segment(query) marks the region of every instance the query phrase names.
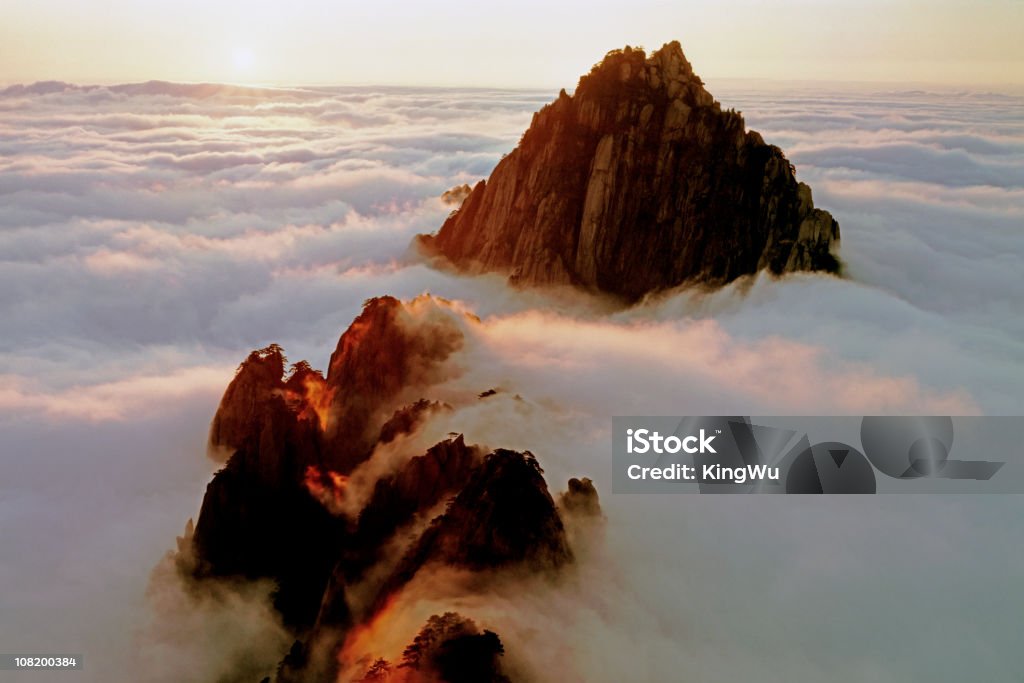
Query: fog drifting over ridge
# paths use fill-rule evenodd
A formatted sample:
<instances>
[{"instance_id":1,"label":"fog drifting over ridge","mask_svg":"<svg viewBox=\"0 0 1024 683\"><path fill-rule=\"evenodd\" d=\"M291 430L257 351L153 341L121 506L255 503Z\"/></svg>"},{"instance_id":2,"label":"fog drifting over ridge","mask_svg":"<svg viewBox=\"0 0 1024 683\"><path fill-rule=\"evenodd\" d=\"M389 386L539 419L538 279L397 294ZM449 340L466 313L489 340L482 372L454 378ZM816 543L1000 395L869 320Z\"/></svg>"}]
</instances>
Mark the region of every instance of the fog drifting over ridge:
<instances>
[{"instance_id":1,"label":"fog drifting over ridge","mask_svg":"<svg viewBox=\"0 0 1024 683\"><path fill-rule=\"evenodd\" d=\"M450 208L437 198L445 188L485 177L551 92L337 88L258 91L222 86L149 84L96 88L43 84L0 91L0 305L5 322L0 403L4 412L0 509L6 548L0 564L3 595L0 644L87 654L87 676L118 676L144 614L143 592L149 572L197 507L212 466L203 456L206 427L233 369L249 350L273 342L322 369L339 335L367 297L390 293L405 299L425 291L458 300L484 319L467 384L500 385L559 411L508 425L504 446L534 450L558 487L569 474L594 477L610 517L608 566L591 585L615 581L624 599L580 633L610 650L581 666L589 680L622 680L628 673L614 656L630 632L628 646L648 648L640 680L669 676L678 640L700 681L754 675L764 661L776 664L767 680L811 680L829 671L893 681L972 671L971 662L954 663L942 643L952 633L989 652L990 680L1000 680L1021 661L1007 643L1022 605L1015 589L1024 531L1012 523L1012 498L765 501L611 497L606 452L608 415L635 413L817 413L906 412L1020 414L1024 407L1024 98L995 94L711 88L723 105L738 108L767 141L781 146L822 205L840 221L848 280L804 275L742 283L709 295L683 291L622 312L582 295L510 291L498 276L466 280L408 261L406 247L413 234L437 230ZM777 620L794 630L800 648L821 648L821 656L778 663L772 658L790 642L770 628ZM826 637L862 638L869 628L884 631L866 654L845 652ZM708 589L702 600L672 601L678 580ZM749 649L748 656L720 662L719 647L729 638ZM889 604L898 596L912 616L893 617ZM917 669L905 649L922 652ZM778 593L763 594L758 575Z\"/></svg>"}]
</instances>

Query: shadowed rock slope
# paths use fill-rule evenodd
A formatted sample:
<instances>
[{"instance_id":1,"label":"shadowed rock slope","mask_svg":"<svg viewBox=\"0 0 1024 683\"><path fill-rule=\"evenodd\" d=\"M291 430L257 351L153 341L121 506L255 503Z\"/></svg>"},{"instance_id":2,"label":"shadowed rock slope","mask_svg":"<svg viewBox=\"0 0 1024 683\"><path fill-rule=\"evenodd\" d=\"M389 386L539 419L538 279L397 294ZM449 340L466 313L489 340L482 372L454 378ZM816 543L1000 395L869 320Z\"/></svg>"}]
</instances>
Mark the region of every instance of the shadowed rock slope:
<instances>
[{"instance_id":1,"label":"shadowed rock slope","mask_svg":"<svg viewBox=\"0 0 1024 683\"><path fill-rule=\"evenodd\" d=\"M504 570L553 575L574 560L565 524L533 454L471 445L458 433L424 449L418 436L437 416L450 417L457 406L412 396L432 392L458 370L452 369L472 319L443 301L425 295L405 303L389 297L370 299L337 344L326 378L303 361L288 369L283 350L275 344L249 354L226 391L210 429L211 453L227 462L208 485L196 525L189 524L173 559L181 577L196 594L204 585L269 580L274 584L274 606L296 642L268 679L283 683L355 680L366 672L366 680L417 681L507 681L499 665L504 649L497 635L454 613L433 617L395 667L381 662L375 670L350 652L354 637L382 618L394 618L394 601L411 590L420 574L449 569L498 581Z\"/></svg>"},{"instance_id":2,"label":"shadowed rock slope","mask_svg":"<svg viewBox=\"0 0 1024 683\"><path fill-rule=\"evenodd\" d=\"M840 265L833 253L839 242L839 226L829 213L814 207L810 187L795 180L794 169L778 147L766 144L757 132L747 131L740 113L722 109L695 74L676 41L647 56L643 50L627 48L609 53L578 85L572 97L564 92L537 113L517 148L501 160L488 180L479 182L436 235L416 238L424 253L441 256L462 271L507 273L513 282L533 285L572 284L634 300L648 293L686 283L723 284L753 272L838 271Z\"/></svg>"}]
</instances>

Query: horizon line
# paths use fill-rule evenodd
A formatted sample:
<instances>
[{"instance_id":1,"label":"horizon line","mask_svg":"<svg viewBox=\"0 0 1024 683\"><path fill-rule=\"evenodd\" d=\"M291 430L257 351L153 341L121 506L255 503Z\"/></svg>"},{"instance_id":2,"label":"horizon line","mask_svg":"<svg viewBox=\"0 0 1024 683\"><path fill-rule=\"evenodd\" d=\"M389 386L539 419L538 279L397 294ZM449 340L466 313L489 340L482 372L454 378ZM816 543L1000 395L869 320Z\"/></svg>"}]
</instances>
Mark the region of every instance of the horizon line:
<instances>
[{"instance_id":1,"label":"horizon line","mask_svg":"<svg viewBox=\"0 0 1024 683\"><path fill-rule=\"evenodd\" d=\"M116 87L162 83L177 85L212 85L254 89L291 89L354 88L441 89L520 92L557 91L562 88L571 93L575 88L553 85L523 85L513 86L468 84L387 82L343 82L313 81L307 82L203 80L179 80L163 78L135 80L101 79L85 81L66 80L59 78L43 78L26 81L12 81L0 80L0 91L18 87L30 88L42 84L61 84L78 88L93 88ZM809 86L874 86L936 89L945 91L960 90L998 92L1003 89L1024 94L1024 80L1017 82L957 82L891 79L883 80L861 79L790 78L727 76L718 77L702 75L704 82L766 84L801 84Z\"/></svg>"}]
</instances>

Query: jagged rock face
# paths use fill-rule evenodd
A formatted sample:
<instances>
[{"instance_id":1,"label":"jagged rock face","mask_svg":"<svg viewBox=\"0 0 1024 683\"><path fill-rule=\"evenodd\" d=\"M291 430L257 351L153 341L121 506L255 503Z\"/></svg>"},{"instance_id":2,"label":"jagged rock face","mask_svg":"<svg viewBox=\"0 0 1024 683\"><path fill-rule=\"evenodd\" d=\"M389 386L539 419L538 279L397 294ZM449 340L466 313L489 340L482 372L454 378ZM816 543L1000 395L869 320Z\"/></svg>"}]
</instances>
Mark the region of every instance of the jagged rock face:
<instances>
[{"instance_id":1,"label":"jagged rock face","mask_svg":"<svg viewBox=\"0 0 1024 683\"><path fill-rule=\"evenodd\" d=\"M424 566L433 563L479 571L517 566L524 566L537 570L556 569L571 561L573 556L567 540L563 523L545 482L542 470L532 454L499 449L487 456L452 502L445 513L435 519L419 540L406 554L380 592L378 604L382 603L403 586Z\"/></svg>"},{"instance_id":2,"label":"jagged rock face","mask_svg":"<svg viewBox=\"0 0 1024 683\"><path fill-rule=\"evenodd\" d=\"M239 450L254 451L259 449L261 441L272 440L286 432L300 429L314 431L322 424L322 415L326 405L326 384L322 375L304 363L294 364L286 380L284 354L280 347L273 345L252 352L239 367L235 377L226 390L211 425L209 437L209 452L214 458L227 457Z\"/></svg>"},{"instance_id":3,"label":"jagged rock face","mask_svg":"<svg viewBox=\"0 0 1024 683\"><path fill-rule=\"evenodd\" d=\"M427 297L418 298L404 305L392 296L368 300L363 310L341 337L330 361L326 382L331 399L327 429L328 447L335 459L333 469L346 474L367 457L380 433L381 426L410 393L440 380L444 362L463 345L463 335L451 313L440 312L433 300Z\"/></svg>"},{"instance_id":4,"label":"jagged rock face","mask_svg":"<svg viewBox=\"0 0 1024 683\"><path fill-rule=\"evenodd\" d=\"M332 360L328 380L303 362L297 363L286 376L284 352L275 345L253 352L242 364L225 393L210 429L210 452L231 454L226 465L208 485L192 539L193 551L188 558L189 571L199 576L238 576L275 579L279 586L275 603L288 622L300 627L312 624L318 614L327 581L351 533L347 521L330 513L308 490L309 472L346 474L369 455L380 436L390 440L413 429L441 405L426 401L398 410L403 394L435 379L440 367L461 342L461 333L451 317L427 298L403 304L394 298L368 300L360 315L342 336Z\"/></svg>"},{"instance_id":5,"label":"jagged rock face","mask_svg":"<svg viewBox=\"0 0 1024 683\"><path fill-rule=\"evenodd\" d=\"M296 364L287 379L284 375L285 358L280 348L274 345L250 354L227 389L210 428L211 452L231 452L225 467L216 474L208 486L191 541L191 552L181 555L187 559L188 571L196 576L234 576L275 579L279 585L274 602L287 623L301 626L313 622L336 552L335 547L346 534L345 525L308 494L302 479L308 467L327 467L319 412L324 406L321 393L325 386L323 377L304 363Z\"/></svg>"},{"instance_id":6,"label":"jagged rock face","mask_svg":"<svg viewBox=\"0 0 1024 683\"><path fill-rule=\"evenodd\" d=\"M417 551L425 555L424 561L439 561L449 565L480 570L522 563L542 568L556 568L570 561L572 555L565 537L564 528L543 476L543 471L532 454L499 449L487 456L446 511L425 534Z\"/></svg>"},{"instance_id":7,"label":"jagged rock face","mask_svg":"<svg viewBox=\"0 0 1024 683\"><path fill-rule=\"evenodd\" d=\"M423 455L412 458L396 473L378 480L370 500L359 516L356 534L361 547L377 547L387 539L401 526L408 523L416 514L428 511L447 497L456 494L470 479L473 471L484 458L478 447L465 445L463 435L454 438L434 445Z\"/></svg>"},{"instance_id":8,"label":"jagged rock face","mask_svg":"<svg viewBox=\"0 0 1024 683\"><path fill-rule=\"evenodd\" d=\"M200 582L209 577L272 580L276 585L273 602L296 641L274 676L278 683L335 680L350 636L388 612L385 608L423 568L437 564L476 572L509 568L548 572L574 559L562 519L533 454L499 450L488 455L459 435L414 454L405 454L423 425L438 413L453 411L448 404L422 399L402 405L406 397L450 377L449 359L462 345L463 333L452 306L424 296L405 303L387 297L370 300L339 342L326 378L302 361L286 372L284 352L275 345L250 353L227 389L210 428L210 448L232 454L207 487L197 523L178 539L177 567L187 580ZM497 663L502 649L497 636L448 615L437 618L455 629L421 646L418 660L403 663L389 681L506 681ZM586 479L559 500L562 512L598 507L597 495ZM356 475L351 471L383 445L380 464L371 461ZM441 623L429 625L436 636Z\"/></svg>"},{"instance_id":9,"label":"jagged rock face","mask_svg":"<svg viewBox=\"0 0 1024 683\"><path fill-rule=\"evenodd\" d=\"M280 348L269 347L254 352L240 365L235 377L226 390L210 427L209 442L211 447L225 450L228 456L236 450L258 439L266 414L274 410L273 405L280 397L280 393L283 388L284 358Z\"/></svg>"},{"instance_id":10,"label":"jagged rock face","mask_svg":"<svg viewBox=\"0 0 1024 683\"><path fill-rule=\"evenodd\" d=\"M192 552L195 564L190 569L197 578L208 576L236 576L250 579L271 578L278 583L274 603L286 623L299 629L311 624L317 615L330 572L347 535L345 521L334 516L298 483L283 479L274 486L266 485L234 465L236 455L226 468L217 473L207 488L195 529Z\"/></svg>"},{"instance_id":11,"label":"jagged rock face","mask_svg":"<svg viewBox=\"0 0 1024 683\"><path fill-rule=\"evenodd\" d=\"M420 236L419 243L427 253L439 254L466 272L507 272L513 281L526 284L574 284L634 300L650 292L692 282L719 284L765 269L775 273L805 270L837 271L838 225L829 213L813 207L810 187L795 180L793 168L779 148L765 144L758 133L746 130L740 113L722 110L697 77L676 41L647 57L643 50L627 49L611 53L580 81L573 97L564 93L536 114L517 148L501 160L487 181L481 181L435 236Z\"/></svg>"},{"instance_id":12,"label":"jagged rock face","mask_svg":"<svg viewBox=\"0 0 1024 683\"><path fill-rule=\"evenodd\" d=\"M281 682L323 679L334 680L337 662L323 656L310 658L308 654L336 650L343 641L345 632L352 624L346 588L362 579L366 570L379 562L382 549L387 541L402 527L408 525L418 516L425 515L446 499L457 494L481 464L483 459L480 447L466 445L462 435L433 445L425 454L412 458L394 473L378 480L369 501L359 514L354 531L339 550L340 557L323 592L319 613L307 642L310 646L293 653L286 662L287 675L281 677ZM396 580L386 589L392 591L402 588L402 582ZM403 581L407 581L415 573L415 569L403 575ZM422 406L425 402L421 401L413 405Z\"/></svg>"},{"instance_id":13,"label":"jagged rock face","mask_svg":"<svg viewBox=\"0 0 1024 683\"><path fill-rule=\"evenodd\" d=\"M572 554L565 537L564 528L543 476L543 471L532 453L498 449L487 457L483 464L465 486L433 529L432 538L428 537L434 557L448 564L476 569L494 568L516 563L524 563L537 567L556 568L572 560Z\"/></svg>"},{"instance_id":14,"label":"jagged rock face","mask_svg":"<svg viewBox=\"0 0 1024 683\"><path fill-rule=\"evenodd\" d=\"M399 528L411 522L415 516L425 514L447 497L455 494L469 478L482 459L479 447L465 445L463 437L437 443L424 454L412 458L396 472L381 479L376 483L372 497L360 513L353 532L335 546L337 560L325 585L319 582L322 594L318 600L319 610L305 643L299 643L285 659L278 678L279 683L321 680L336 680L338 662L328 655L340 647L348 629L353 626L353 615L349 604L348 587L361 580L367 569L379 562L382 549ZM438 405L420 400L413 406ZM398 412L407 415L412 406Z\"/></svg>"},{"instance_id":15,"label":"jagged rock face","mask_svg":"<svg viewBox=\"0 0 1024 683\"><path fill-rule=\"evenodd\" d=\"M343 623L349 617L345 587L363 578L364 571L380 559L380 552L386 542L402 527L430 511L445 499L457 494L483 460L481 448L465 443L463 435L441 442L429 448L425 454L413 457L392 474L383 477L376 482L370 499L360 512L352 535L340 550L340 558L325 589L316 623L317 627L334 626Z\"/></svg>"}]
</instances>

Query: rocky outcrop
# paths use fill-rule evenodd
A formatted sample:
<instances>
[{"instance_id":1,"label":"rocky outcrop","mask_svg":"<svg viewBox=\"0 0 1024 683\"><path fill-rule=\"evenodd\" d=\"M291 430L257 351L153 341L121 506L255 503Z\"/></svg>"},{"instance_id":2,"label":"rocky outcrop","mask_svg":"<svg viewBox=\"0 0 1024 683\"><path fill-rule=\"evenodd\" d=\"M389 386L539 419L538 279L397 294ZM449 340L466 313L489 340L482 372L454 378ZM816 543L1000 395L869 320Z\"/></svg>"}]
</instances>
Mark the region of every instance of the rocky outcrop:
<instances>
[{"instance_id":1,"label":"rocky outcrop","mask_svg":"<svg viewBox=\"0 0 1024 683\"><path fill-rule=\"evenodd\" d=\"M253 351L239 367L234 378L226 390L210 428L209 441L209 453L216 459L226 459L237 450L253 450L258 448L261 439L269 438L265 431L270 429L279 431L297 428L296 422L309 422L311 427L317 427L325 406L326 384L322 375L303 362L295 364L285 377L286 360L283 351L276 343L265 348Z\"/></svg>"},{"instance_id":2,"label":"rocky outcrop","mask_svg":"<svg viewBox=\"0 0 1024 683\"><path fill-rule=\"evenodd\" d=\"M394 598L420 584L412 580L427 567L451 567L493 578L506 569L549 573L564 567L575 558L561 515L598 505L590 480L577 480L556 506L536 458L528 452L487 451L456 434L418 453L402 453L418 442L421 428L439 414L453 415L451 404L423 399L408 401L408 395L428 390L451 376L450 360L464 342L457 312L444 302L423 296L406 303L386 297L369 301L338 342L326 378L303 361L286 370L284 351L275 345L252 352L242 364L225 393L210 428L210 449L231 455L207 487L197 523L176 540L178 573L196 590L208 579L269 579L275 584L274 604L296 640L272 679L280 683L334 680L366 663L342 657L353 635L387 615ZM398 667L397 681L506 681L500 670L501 640L455 614L432 618ZM462 400L474 405L478 399L471 392Z\"/></svg>"},{"instance_id":3,"label":"rocky outcrop","mask_svg":"<svg viewBox=\"0 0 1024 683\"><path fill-rule=\"evenodd\" d=\"M764 269L777 274L794 271L837 271L838 224L829 213L814 207L810 187L795 180L794 170L779 148L765 143L757 132L747 131L740 113L722 109L696 76L676 41L649 55L631 48L612 52L581 79L572 97L563 90L557 99L536 113L518 147L501 160L487 181L481 181L435 235L417 238L424 253L441 257L465 272L505 272L513 282L536 285L573 284L635 300L648 293L686 283L721 284Z\"/></svg>"},{"instance_id":4,"label":"rocky outcrop","mask_svg":"<svg viewBox=\"0 0 1024 683\"><path fill-rule=\"evenodd\" d=\"M377 599L377 606L382 605L423 568L430 564L480 571L522 566L537 571L557 569L571 561L573 556L567 540L563 523L543 477L543 472L533 454L500 449L488 455L444 513L437 517L403 558L391 576L383 585Z\"/></svg>"},{"instance_id":5,"label":"rocky outcrop","mask_svg":"<svg viewBox=\"0 0 1024 683\"><path fill-rule=\"evenodd\" d=\"M444 408L427 400L400 407L407 394L442 377L440 367L461 342L461 333L451 311L435 300L423 297L404 304L391 296L368 300L361 313L340 338L327 379L304 362L296 363L286 375L284 351L275 344L250 354L227 389L210 427L210 451L230 456L208 486L192 538L193 552L180 555L187 571L196 576L233 576L274 579L278 586L274 602L286 621L300 629L316 621L329 577L344 549L351 546L351 524L322 504L328 495L337 495L336 485L371 453L381 436L386 442L415 429L430 413Z\"/></svg>"},{"instance_id":6,"label":"rocky outcrop","mask_svg":"<svg viewBox=\"0 0 1024 683\"><path fill-rule=\"evenodd\" d=\"M601 517L602 511L598 493L591 479L587 478L571 478L568 482L568 489L559 496L559 504L562 510L568 514L589 517Z\"/></svg>"},{"instance_id":7,"label":"rocky outcrop","mask_svg":"<svg viewBox=\"0 0 1024 683\"><path fill-rule=\"evenodd\" d=\"M563 523L550 494L539 463L532 453L498 449L487 456L445 512L422 537L419 546L409 555L420 555L424 562L437 561L448 565L478 570L500 568L512 565L526 565L535 569L557 569L572 560L572 553L566 540Z\"/></svg>"},{"instance_id":8,"label":"rocky outcrop","mask_svg":"<svg viewBox=\"0 0 1024 683\"><path fill-rule=\"evenodd\" d=\"M411 522L415 516L426 514L442 501L458 493L484 458L479 447L465 444L464 438L460 435L432 446L425 454L412 458L393 474L381 478L375 484L369 501L359 514L355 534L355 547L361 556L352 556L346 565L349 581L361 579L361 570L377 559L375 551L400 528Z\"/></svg>"},{"instance_id":9,"label":"rocky outcrop","mask_svg":"<svg viewBox=\"0 0 1024 683\"><path fill-rule=\"evenodd\" d=\"M443 379L445 361L463 345L463 334L456 321L456 314L432 297L419 297L404 305L393 297L386 296L367 300L362 312L342 335L330 360L326 381L330 395L326 439L334 460L333 470L346 474L368 457L384 423L390 418L397 407L417 398L420 390Z\"/></svg>"},{"instance_id":10,"label":"rocky outcrop","mask_svg":"<svg viewBox=\"0 0 1024 683\"><path fill-rule=\"evenodd\" d=\"M275 605L287 624L300 628L311 623L317 614L328 576L347 535L345 521L333 515L297 481L285 479L274 485L268 485L235 464L240 461L233 459L226 468L217 473L207 488L195 528L192 552L188 555L190 575L200 579L207 577L269 578L276 582Z\"/></svg>"}]
</instances>

